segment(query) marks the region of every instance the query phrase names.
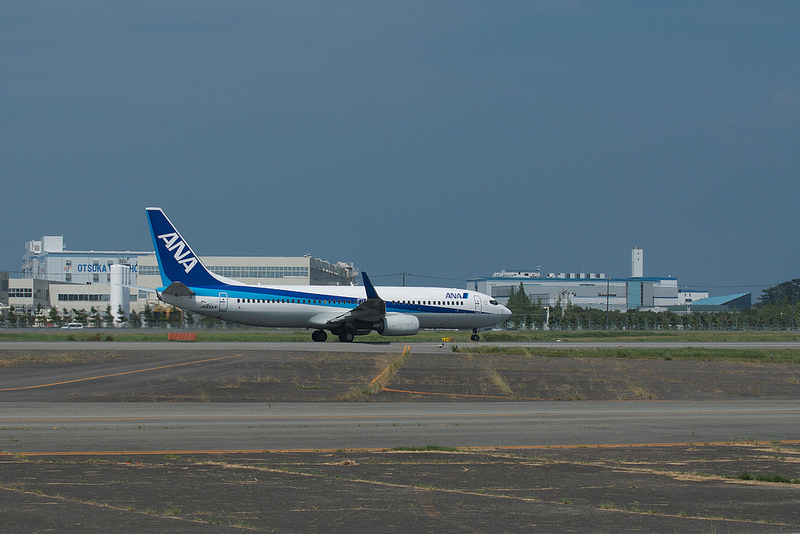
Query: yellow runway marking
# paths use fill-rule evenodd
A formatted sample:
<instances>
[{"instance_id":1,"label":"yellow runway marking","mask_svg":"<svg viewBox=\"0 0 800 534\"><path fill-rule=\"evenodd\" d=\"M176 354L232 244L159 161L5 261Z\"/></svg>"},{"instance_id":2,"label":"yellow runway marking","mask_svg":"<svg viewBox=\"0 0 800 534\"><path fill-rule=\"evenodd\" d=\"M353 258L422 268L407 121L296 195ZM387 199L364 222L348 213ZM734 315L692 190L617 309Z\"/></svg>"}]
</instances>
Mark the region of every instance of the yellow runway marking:
<instances>
[{"instance_id":1,"label":"yellow runway marking","mask_svg":"<svg viewBox=\"0 0 800 534\"><path fill-rule=\"evenodd\" d=\"M369 385L372 386L391 370L393 364L389 363L391 364L382 372L375 378L371 381ZM404 349L399 359L402 361L409 356L410 350L411 352L411 348L408 344Z\"/></svg>"},{"instance_id":2,"label":"yellow runway marking","mask_svg":"<svg viewBox=\"0 0 800 534\"><path fill-rule=\"evenodd\" d=\"M235 354L235 355L213 358L203 360L173 364L143 369L90 377L82 378L59 382L12 388L8 388L0 389L0 392L5 391L10 391L23 390L54 386L80 382L99 379L126 375L175 367L192 365L233 358L241 356L241 354Z\"/></svg>"},{"instance_id":3,"label":"yellow runway marking","mask_svg":"<svg viewBox=\"0 0 800 534\"><path fill-rule=\"evenodd\" d=\"M489 395L465 394L438 392L428 392L383 388L382 391L423 395L454 396L458 397L475 398L500 399L512 401L527 400L551 400L549 399L541 399L517 397L493 396Z\"/></svg>"}]
</instances>

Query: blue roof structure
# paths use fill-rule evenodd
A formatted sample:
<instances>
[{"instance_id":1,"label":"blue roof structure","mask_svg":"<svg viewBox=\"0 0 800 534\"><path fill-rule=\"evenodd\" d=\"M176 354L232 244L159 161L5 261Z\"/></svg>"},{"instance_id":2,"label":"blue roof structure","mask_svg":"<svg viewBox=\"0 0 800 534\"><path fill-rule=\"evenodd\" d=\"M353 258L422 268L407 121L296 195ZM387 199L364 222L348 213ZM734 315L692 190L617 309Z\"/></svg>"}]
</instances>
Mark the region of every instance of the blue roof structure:
<instances>
[{"instance_id":1,"label":"blue roof structure","mask_svg":"<svg viewBox=\"0 0 800 534\"><path fill-rule=\"evenodd\" d=\"M751 293L740 293L736 294L720 296L703 299L690 303L689 306L693 308L698 307L721 307L741 309L751 308Z\"/></svg>"}]
</instances>

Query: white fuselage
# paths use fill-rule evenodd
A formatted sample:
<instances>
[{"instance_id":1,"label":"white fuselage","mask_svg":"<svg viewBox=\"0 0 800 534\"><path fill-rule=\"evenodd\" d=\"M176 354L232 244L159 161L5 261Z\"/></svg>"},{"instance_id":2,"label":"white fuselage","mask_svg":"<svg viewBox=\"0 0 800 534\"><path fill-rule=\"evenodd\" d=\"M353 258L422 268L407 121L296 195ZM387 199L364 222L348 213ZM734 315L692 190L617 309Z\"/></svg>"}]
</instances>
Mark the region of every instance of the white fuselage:
<instances>
[{"instance_id":1,"label":"white fuselage","mask_svg":"<svg viewBox=\"0 0 800 534\"><path fill-rule=\"evenodd\" d=\"M160 208L146 208L163 285L158 291L159 298L165 302L192 312L236 323L258 326L313 328L312 340L325 342L328 330L342 341L351 342L356 335L365 335L374 331L386 336L414 335L422 328L473 329L473 341L478 341L477 330L500 323L510 317L511 312L488 295L456 289L419 287L387 287L375 288L365 272L361 271L363 286L272 286L250 285L209 272Z\"/></svg>"},{"instance_id":2,"label":"white fuselage","mask_svg":"<svg viewBox=\"0 0 800 534\"><path fill-rule=\"evenodd\" d=\"M273 286L227 285L214 288L192 288L197 294L189 296L161 295L163 301L192 312L246 325L278 327L319 327L319 315L333 317L347 312L365 300L365 289L361 286ZM417 317L421 328L475 329L494 325L510 317L510 311L489 296L481 293L450 288L406 287L375 287L385 302L387 314L407 314Z\"/></svg>"}]
</instances>

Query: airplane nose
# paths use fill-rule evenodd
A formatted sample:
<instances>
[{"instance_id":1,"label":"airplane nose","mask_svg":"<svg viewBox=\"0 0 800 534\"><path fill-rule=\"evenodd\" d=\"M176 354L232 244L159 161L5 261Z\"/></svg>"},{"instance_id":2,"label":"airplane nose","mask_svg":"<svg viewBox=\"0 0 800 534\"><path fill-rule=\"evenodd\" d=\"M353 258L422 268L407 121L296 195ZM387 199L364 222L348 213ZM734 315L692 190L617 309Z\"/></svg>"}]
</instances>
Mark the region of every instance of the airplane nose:
<instances>
[{"instance_id":1,"label":"airplane nose","mask_svg":"<svg viewBox=\"0 0 800 534\"><path fill-rule=\"evenodd\" d=\"M505 320L511 317L513 315L512 314L511 310L504 306L502 306L501 317L502 315L503 320Z\"/></svg>"}]
</instances>

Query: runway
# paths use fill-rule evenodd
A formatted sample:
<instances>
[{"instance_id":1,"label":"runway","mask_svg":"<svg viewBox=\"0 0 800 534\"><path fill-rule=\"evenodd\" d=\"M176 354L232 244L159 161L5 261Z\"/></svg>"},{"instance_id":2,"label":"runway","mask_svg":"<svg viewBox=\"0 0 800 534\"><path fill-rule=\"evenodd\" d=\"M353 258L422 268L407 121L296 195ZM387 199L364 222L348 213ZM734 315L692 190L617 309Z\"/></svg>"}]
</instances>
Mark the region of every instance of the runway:
<instances>
[{"instance_id":1,"label":"runway","mask_svg":"<svg viewBox=\"0 0 800 534\"><path fill-rule=\"evenodd\" d=\"M440 402L433 396L426 402L387 402L386 394L375 402L330 402L380 373L376 363L403 351L404 345L385 343L140 343L111 342L23 343L3 342L2 352L80 354L64 363L51 361L6 367L0 379L0 450L22 454L107 452L312 450L393 448L434 444L451 447L528 447L690 443L701 442L800 440L800 404L794 398L636 401L504 401L495 396L487 402ZM440 381L466 363L463 357L444 352L434 343L416 343L411 350L416 359L430 355L423 374L408 373L399 379L412 379L424 387L425 373L438 375ZM722 348L790 348L800 343L691 343L695 346ZM620 343L529 343L533 346L584 347L619 347ZM487 359L479 356L457 380L474 381ZM507 378L542 375L546 370L535 365L529 369L503 372ZM680 347L685 343L621 343L627 347L651 346ZM593 370L585 376L601 385L610 381ZM673 362L669 377L677 378L678 369ZM247 391L250 396L221 396ZM774 374L758 379L777 381ZM652 371L643 369L641 376L646 379Z\"/></svg>"},{"instance_id":2,"label":"runway","mask_svg":"<svg viewBox=\"0 0 800 534\"><path fill-rule=\"evenodd\" d=\"M433 403L166 403L3 403L0 423L3 451L22 454L125 453L191 453L279 450L377 449L434 445L464 448L518 448L580 446L711 443L753 440L762 441L800 442L800 404L794 400L735 400L727 401L649 401Z\"/></svg>"},{"instance_id":3,"label":"runway","mask_svg":"<svg viewBox=\"0 0 800 534\"><path fill-rule=\"evenodd\" d=\"M0 516L8 530L154 532L327 531L502 532L538 530L552 532L799 532L797 485L800 454L800 375L797 364L615 359L455 353L434 343L414 343L407 358L402 343L11 343L0 344ZM383 390L364 395L358 392L384 374L396 360L402 363ZM619 347L619 343L542 343L525 345L547 347ZM785 477L779 480L739 480L739 474ZM538 400L559 397L636 400ZM740 344L690 344L731 349ZM769 348L771 344L747 344L746 348ZM774 348L795 348L783 342Z\"/></svg>"}]
</instances>

